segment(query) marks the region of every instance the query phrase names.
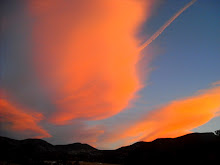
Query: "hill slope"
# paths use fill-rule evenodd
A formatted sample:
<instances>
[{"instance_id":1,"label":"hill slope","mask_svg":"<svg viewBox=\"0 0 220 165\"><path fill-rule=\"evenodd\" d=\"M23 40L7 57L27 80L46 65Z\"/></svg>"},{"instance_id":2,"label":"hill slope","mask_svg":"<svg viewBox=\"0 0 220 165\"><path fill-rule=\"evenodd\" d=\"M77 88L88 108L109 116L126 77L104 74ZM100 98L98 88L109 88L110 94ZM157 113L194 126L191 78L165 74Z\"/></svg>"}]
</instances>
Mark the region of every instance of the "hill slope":
<instances>
[{"instance_id":1,"label":"hill slope","mask_svg":"<svg viewBox=\"0 0 220 165\"><path fill-rule=\"evenodd\" d=\"M4 137L0 137L0 153L1 155L0 160L11 160L15 161L20 162L31 159L32 160L82 160L84 161L113 163L117 163L131 165L139 165L147 163L152 164L166 163L173 164L186 164L191 163L199 164L210 163L219 161L220 149L220 137L212 133L192 133L180 137L174 138L167 138L157 139L151 142L138 142L133 144L129 146L122 147L118 149L114 150L99 150L92 147L87 144L76 143L65 145L53 145L45 141L40 139L36 139L16 140Z\"/></svg>"}]
</instances>

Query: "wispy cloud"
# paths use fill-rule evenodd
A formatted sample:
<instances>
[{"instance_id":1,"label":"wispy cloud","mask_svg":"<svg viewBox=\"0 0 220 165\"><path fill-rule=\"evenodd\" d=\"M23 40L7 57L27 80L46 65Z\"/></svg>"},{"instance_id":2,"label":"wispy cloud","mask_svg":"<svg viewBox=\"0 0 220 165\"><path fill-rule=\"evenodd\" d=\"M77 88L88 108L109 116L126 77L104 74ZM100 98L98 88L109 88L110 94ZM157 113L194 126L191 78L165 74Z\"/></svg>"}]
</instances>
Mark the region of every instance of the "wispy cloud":
<instances>
[{"instance_id":1,"label":"wispy cloud","mask_svg":"<svg viewBox=\"0 0 220 165\"><path fill-rule=\"evenodd\" d=\"M167 104L157 109L152 110L150 113L144 114L132 124L132 122L124 123L124 125L128 124L127 128L123 128L123 130L114 131L113 135L106 136L103 143L110 143L118 141L122 139L124 144L129 144L140 140L149 141L153 140L157 138L174 137L180 136L190 132L191 130L208 122L213 118L217 116L220 110L220 87L211 87L213 88L198 91L195 95L178 100L174 100Z\"/></svg>"},{"instance_id":2,"label":"wispy cloud","mask_svg":"<svg viewBox=\"0 0 220 165\"><path fill-rule=\"evenodd\" d=\"M43 115L40 113L35 112L28 110L22 106L16 103L9 101L9 100L4 93L4 97L0 90L0 100L0 117L1 129L6 129L9 131L13 131L18 133L20 132L29 136L37 138L42 138L51 137L51 135L44 129L40 126L37 124L43 119Z\"/></svg>"},{"instance_id":3,"label":"wispy cloud","mask_svg":"<svg viewBox=\"0 0 220 165\"><path fill-rule=\"evenodd\" d=\"M220 85L220 81L217 81L213 83L212 82L212 86L216 86Z\"/></svg>"}]
</instances>

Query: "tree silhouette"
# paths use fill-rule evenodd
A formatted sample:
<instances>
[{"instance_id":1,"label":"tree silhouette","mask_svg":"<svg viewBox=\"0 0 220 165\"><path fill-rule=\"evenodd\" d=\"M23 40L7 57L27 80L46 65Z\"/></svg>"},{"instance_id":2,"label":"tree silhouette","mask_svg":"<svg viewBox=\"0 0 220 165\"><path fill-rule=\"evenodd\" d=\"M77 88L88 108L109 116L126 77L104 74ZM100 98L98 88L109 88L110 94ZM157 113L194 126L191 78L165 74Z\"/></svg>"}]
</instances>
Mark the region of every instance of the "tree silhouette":
<instances>
[{"instance_id":1,"label":"tree silhouette","mask_svg":"<svg viewBox=\"0 0 220 165\"><path fill-rule=\"evenodd\" d=\"M215 133L217 136L220 136L220 130L216 130Z\"/></svg>"}]
</instances>

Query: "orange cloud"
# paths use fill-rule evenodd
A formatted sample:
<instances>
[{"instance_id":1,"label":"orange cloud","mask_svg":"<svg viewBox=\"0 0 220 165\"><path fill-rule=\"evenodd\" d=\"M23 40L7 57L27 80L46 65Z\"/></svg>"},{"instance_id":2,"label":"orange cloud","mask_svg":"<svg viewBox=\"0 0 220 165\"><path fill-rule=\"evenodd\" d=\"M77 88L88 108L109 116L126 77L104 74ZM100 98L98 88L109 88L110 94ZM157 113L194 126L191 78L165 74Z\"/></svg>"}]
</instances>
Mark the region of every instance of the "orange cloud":
<instances>
[{"instance_id":1,"label":"orange cloud","mask_svg":"<svg viewBox=\"0 0 220 165\"><path fill-rule=\"evenodd\" d=\"M43 118L42 114L38 113L26 113L24 108L18 108L19 106L12 103L2 97L0 99L0 123L1 123L3 128L6 127L8 127L5 129L13 131L18 132L22 131L22 133L30 135L35 135L32 137L36 138L40 138L51 137L51 136L47 131L40 127L37 123Z\"/></svg>"},{"instance_id":2,"label":"orange cloud","mask_svg":"<svg viewBox=\"0 0 220 165\"><path fill-rule=\"evenodd\" d=\"M104 143L120 142L120 144L122 143L125 145L127 145L140 140L147 141L151 141L157 138L161 138L174 137L180 136L191 132L189 131L208 122L213 118L217 116L220 111L220 86L209 89L199 91L196 95L182 99L173 101L162 107L158 109L153 110L142 118L136 122L126 128L117 131L112 133L109 137L106 136L103 140Z\"/></svg>"},{"instance_id":3,"label":"orange cloud","mask_svg":"<svg viewBox=\"0 0 220 165\"><path fill-rule=\"evenodd\" d=\"M136 98L136 92L143 86L139 78L136 65L139 60L139 55L138 46L139 42L136 36L140 25L149 17L152 1L132 0L95 0L69 1L49 0L43 3L31 3L30 8L35 21L33 28L33 45L35 55L33 59L36 71L41 81L57 108L52 115L50 120L54 123L59 124L64 124L73 119L80 118L84 118L92 120L103 119L109 117L118 113L128 106L130 100Z\"/></svg>"},{"instance_id":4,"label":"orange cloud","mask_svg":"<svg viewBox=\"0 0 220 165\"><path fill-rule=\"evenodd\" d=\"M220 111L220 87L216 87L208 90L200 91L202 92L198 95L187 98L181 100L173 101L167 105L153 112L140 122L139 122L128 131L127 134L137 134L137 132L141 134L139 138L147 141L163 137L175 137L189 133L191 129L195 128L204 124L210 120L215 117L216 113Z\"/></svg>"}]
</instances>

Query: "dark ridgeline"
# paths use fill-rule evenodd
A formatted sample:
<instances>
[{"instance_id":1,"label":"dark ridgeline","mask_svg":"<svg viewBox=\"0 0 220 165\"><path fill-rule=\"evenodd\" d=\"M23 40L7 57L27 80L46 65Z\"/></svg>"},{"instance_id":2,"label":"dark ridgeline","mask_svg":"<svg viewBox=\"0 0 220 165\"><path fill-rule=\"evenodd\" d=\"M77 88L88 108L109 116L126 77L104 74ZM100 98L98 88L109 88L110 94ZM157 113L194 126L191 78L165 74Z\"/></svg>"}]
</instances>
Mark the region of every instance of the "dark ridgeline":
<instances>
[{"instance_id":1,"label":"dark ridgeline","mask_svg":"<svg viewBox=\"0 0 220 165\"><path fill-rule=\"evenodd\" d=\"M157 139L151 142L138 142L131 145L114 150L99 150L92 147L87 144L76 143L65 145L53 145L43 140L37 139L15 140L4 137L0 137L0 160L5 161L17 162L21 164L43 164L44 160L48 160L60 162L60 164L69 164L65 163L72 160L75 161L102 162L116 164L134 165L155 164L163 164L167 163L172 164L207 164L216 163L220 161L220 135L217 131L214 133L194 133L175 138L167 138Z\"/></svg>"}]
</instances>

